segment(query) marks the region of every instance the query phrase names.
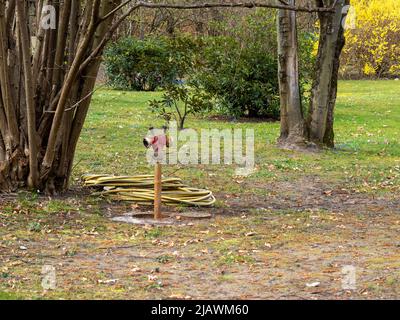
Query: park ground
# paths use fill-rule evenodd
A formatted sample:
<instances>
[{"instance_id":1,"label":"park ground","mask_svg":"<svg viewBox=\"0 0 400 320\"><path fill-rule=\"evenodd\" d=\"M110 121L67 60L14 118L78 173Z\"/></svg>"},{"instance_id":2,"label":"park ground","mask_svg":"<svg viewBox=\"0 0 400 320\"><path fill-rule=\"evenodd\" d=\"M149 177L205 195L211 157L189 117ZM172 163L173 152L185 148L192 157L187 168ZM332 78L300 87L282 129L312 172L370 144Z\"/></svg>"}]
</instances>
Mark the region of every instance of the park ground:
<instances>
[{"instance_id":1,"label":"park ground","mask_svg":"<svg viewBox=\"0 0 400 320\"><path fill-rule=\"evenodd\" d=\"M251 299L392 299L400 296L400 82L396 81L340 81L336 117L336 148L315 153L304 153L280 150L275 145L279 130L279 123L255 121L232 121L204 116L189 119L187 126L193 128L254 128L256 135L256 172L247 178L235 177L235 166L173 166L165 168L165 174L180 177L190 185L213 190L218 200L214 208L200 209L213 215L212 219L184 221L179 225L161 227L139 226L113 222L109 218L139 209L134 204L112 203L93 197L80 186L79 177L85 173L133 174L151 173L152 169L147 163L141 141L148 127L162 124L148 110L147 101L162 94L112 91L101 88L96 92L77 152L71 193L62 197L50 198L34 194L22 193L2 197L0 207L0 299ZM44 291L41 285L43 265L53 265L56 270L57 285L55 290ZM352 290L342 289L342 268L348 265L355 267L356 287ZM174 211L194 210L180 207Z\"/></svg>"}]
</instances>

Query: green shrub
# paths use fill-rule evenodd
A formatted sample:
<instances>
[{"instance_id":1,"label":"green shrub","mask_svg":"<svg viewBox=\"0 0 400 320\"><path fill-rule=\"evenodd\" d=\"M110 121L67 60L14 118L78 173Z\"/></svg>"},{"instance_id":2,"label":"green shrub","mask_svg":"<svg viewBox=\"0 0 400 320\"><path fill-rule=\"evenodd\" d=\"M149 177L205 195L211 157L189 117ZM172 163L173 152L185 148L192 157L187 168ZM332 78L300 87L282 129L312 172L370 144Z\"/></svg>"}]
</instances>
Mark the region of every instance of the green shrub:
<instances>
[{"instance_id":1,"label":"green shrub","mask_svg":"<svg viewBox=\"0 0 400 320\"><path fill-rule=\"evenodd\" d=\"M246 116L251 117L266 117L278 120L280 116L280 107L278 73L276 18L273 12L262 9L259 9L237 21L234 25L221 23L215 27L219 30L222 36L205 38L202 53L202 64L195 77L198 82L198 86L203 88L217 103L217 111L236 117ZM311 82L315 59L312 54L315 41L315 34L308 32L299 32L300 83L304 107L307 107L310 95Z\"/></svg>"},{"instance_id":2,"label":"green shrub","mask_svg":"<svg viewBox=\"0 0 400 320\"><path fill-rule=\"evenodd\" d=\"M276 59L263 50L255 44L249 45L243 48L240 43L236 39L229 37L218 37L209 39L204 51L204 64L203 68L197 75L197 79L206 92L215 97L218 104L219 111L236 117L245 116L253 117L264 116L279 119L279 91L277 74L278 68Z\"/></svg>"},{"instance_id":3,"label":"green shrub","mask_svg":"<svg viewBox=\"0 0 400 320\"><path fill-rule=\"evenodd\" d=\"M168 42L165 38L148 38L144 40L140 40L131 37L124 38L110 45L106 50L104 55L106 72L110 84L113 88L126 90L149 91L153 91L163 84L173 81L177 76L176 71L170 62L170 48Z\"/></svg>"},{"instance_id":4,"label":"green shrub","mask_svg":"<svg viewBox=\"0 0 400 320\"><path fill-rule=\"evenodd\" d=\"M202 65L196 76L200 86L216 100L218 111L236 117L246 116L253 117L267 117L279 119L279 87L277 74L278 70L276 42L276 29L274 15L264 10L259 10L237 22L235 26L219 25L222 36L206 38L202 58Z\"/></svg>"},{"instance_id":5,"label":"green shrub","mask_svg":"<svg viewBox=\"0 0 400 320\"><path fill-rule=\"evenodd\" d=\"M260 9L235 21L215 23L214 29L219 31L220 36L196 38L190 35L179 35L172 38L163 37L140 40L125 38L111 45L105 52L106 69L111 85L115 88L133 90L154 90L162 87L166 92L162 99L150 103L153 110L166 119L177 117L182 126L186 116L179 117L180 107L193 113L210 109L212 103L214 111L236 117L266 117L278 120L280 116L276 22L275 13ZM300 63L300 82L304 109L308 104L314 60L312 52L316 38L313 33L299 32Z\"/></svg>"}]
</instances>

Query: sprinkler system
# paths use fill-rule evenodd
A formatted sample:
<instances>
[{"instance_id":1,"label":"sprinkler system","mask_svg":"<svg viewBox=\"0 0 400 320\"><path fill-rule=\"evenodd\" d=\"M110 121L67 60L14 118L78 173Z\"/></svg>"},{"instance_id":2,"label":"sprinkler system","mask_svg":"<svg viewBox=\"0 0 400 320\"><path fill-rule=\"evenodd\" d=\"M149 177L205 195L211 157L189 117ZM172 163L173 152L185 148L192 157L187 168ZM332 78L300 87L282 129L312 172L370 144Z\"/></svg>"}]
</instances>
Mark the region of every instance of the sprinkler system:
<instances>
[{"instance_id":1,"label":"sprinkler system","mask_svg":"<svg viewBox=\"0 0 400 320\"><path fill-rule=\"evenodd\" d=\"M162 164L161 164L163 152L162 152L165 148L169 148L170 144L170 139L167 133L167 127L164 126L161 131L160 129L149 128L149 134L143 139L143 143L146 148L153 148L154 153L153 157L155 161L154 184L154 220L161 220L163 216L161 212L162 198Z\"/></svg>"},{"instance_id":2,"label":"sprinkler system","mask_svg":"<svg viewBox=\"0 0 400 320\"><path fill-rule=\"evenodd\" d=\"M153 175L120 176L101 174L86 174L82 176L84 186L98 189L91 194L116 201L131 201L143 205L154 205L154 219L142 218L143 214L137 214L130 216L113 217L112 221L124 222L136 224L146 224L161 225L177 223L181 218L186 219L203 219L212 217L209 213L190 211L179 215L180 219L177 220L171 219L171 215L162 215L162 205L168 206L183 205L189 207L211 207L216 201L212 192L208 190L191 187L183 183L182 179L171 177L166 177L162 178L162 165L167 148L171 146L171 139L168 134L166 126L161 129L150 128L149 132L143 140L144 146L148 149L152 148L153 153L152 156L155 166Z\"/></svg>"}]
</instances>

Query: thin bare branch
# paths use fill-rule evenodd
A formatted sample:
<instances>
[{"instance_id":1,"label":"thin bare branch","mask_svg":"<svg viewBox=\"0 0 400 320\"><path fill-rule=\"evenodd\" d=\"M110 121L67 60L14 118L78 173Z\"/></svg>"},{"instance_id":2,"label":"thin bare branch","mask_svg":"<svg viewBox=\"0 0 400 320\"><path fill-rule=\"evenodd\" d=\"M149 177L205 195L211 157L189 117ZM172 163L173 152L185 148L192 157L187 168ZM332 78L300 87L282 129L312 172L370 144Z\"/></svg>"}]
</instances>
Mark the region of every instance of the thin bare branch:
<instances>
[{"instance_id":1,"label":"thin bare branch","mask_svg":"<svg viewBox=\"0 0 400 320\"><path fill-rule=\"evenodd\" d=\"M280 1L282 4L273 3L269 2L258 2L254 1L240 2L218 3L204 3L182 4L158 3L153 3L142 1L136 1L134 7L138 8L142 7L145 8L156 8L190 10L194 9L217 8L264 8L281 9L294 11L307 12L311 13L314 12L334 12L333 7L309 7L293 5L289 5L284 1ZM101 20L105 20L111 15L133 1L134 0L127 0L118 6L108 14L101 18Z\"/></svg>"},{"instance_id":2,"label":"thin bare branch","mask_svg":"<svg viewBox=\"0 0 400 320\"><path fill-rule=\"evenodd\" d=\"M277 0L284 5L289 6L289 3L283 0Z\"/></svg>"},{"instance_id":3,"label":"thin bare branch","mask_svg":"<svg viewBox=\"0 0 400 320\"><path fill-rule=\"evenodd\" d=\"M29 153L30 181L28 182L30 187L38 187L38 148L36 138L37 133L36 130L36 119L33 88L32 78L31 55L29 46L29 36L28 27L26 23L26 14L24 2L17 1L17 15L18 27L23 58L24 76L26 95L27 116L28 126Z\"/></svg>"},{"instance_id":4,"label":"thin bare branch","mask_svg":"<svg viewBox=\"0 0 400 320\"><path fill-rule=\"evenodd\" d=\"M77 107L84 101L90 97L97 91L100 89L105 87L105 85L102 85L93 90L78 101L68 108L65 109L64 112L68 112L71 111ZM45 113L55 113L55 111L47 110L49 111L45 111Z\"/></svg>"}]
</instances>

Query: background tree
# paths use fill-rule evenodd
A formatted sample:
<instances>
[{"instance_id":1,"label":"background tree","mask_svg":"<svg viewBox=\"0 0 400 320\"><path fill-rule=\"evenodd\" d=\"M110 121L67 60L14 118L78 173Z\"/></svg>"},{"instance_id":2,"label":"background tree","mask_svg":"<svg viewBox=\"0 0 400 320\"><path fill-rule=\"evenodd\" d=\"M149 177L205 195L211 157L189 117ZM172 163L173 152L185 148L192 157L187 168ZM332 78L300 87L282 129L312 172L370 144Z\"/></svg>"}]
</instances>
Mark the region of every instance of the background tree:
<instances>
[{"instance_id":1,"label":"background tree","mask_svg":"<svg viewBox=\"0 0 400 320\"><path fill-rule=\"evenodd\" d=\"M334 109L336 101L338 74L340 63L340 55L345 43L343 22L346 12L342 9L351 2L347 0L315 0L316 6L332 8L335 13L319 12L318 16L320 28L319 33L319 44L314 73L309 110L307 116L303 115L299 90L298 71L298 52L296 18L296 12L290 12L286 10L279 10L278 30L279 56L280 72L279 72L281 104L281 135L278 143L284 148L304 148L310 142L318 146L334 147L334 133L333 129ZM295 5L295 0L290 0L289 5Z\"/></svg>"},{"instance_id":2,"label":"background tree","mask_svg":"<svg viewBox=\"0 0 400 320\"><path fill-rule=\"evenodd\" d=\"M290 147L295 146L302 147L305 143L305 126L301 101L299 78L299 63L297 25L297 15L295 11L279 10L277 22L278 30L278 48L279 74L280 99L281 121L281 133L278 142L283 147ZM295 5L295 0L288 0L289 5Z\"/></svg>"}]
</instances>

